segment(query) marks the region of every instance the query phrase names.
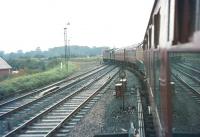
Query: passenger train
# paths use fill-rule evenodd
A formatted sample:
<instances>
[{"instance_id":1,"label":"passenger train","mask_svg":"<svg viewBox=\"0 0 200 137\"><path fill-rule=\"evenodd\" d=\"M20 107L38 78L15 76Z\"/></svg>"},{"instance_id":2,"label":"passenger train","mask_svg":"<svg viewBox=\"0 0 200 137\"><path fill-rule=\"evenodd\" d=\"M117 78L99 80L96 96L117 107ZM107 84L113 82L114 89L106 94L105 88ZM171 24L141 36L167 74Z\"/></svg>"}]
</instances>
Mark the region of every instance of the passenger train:
<instances>
[{"instance_id":1,"label":"passenger train","mask_svg":"<svg viewBox=\"0 0 200 137\"><path fill-rule=\"evenodd\" d=\"M104 50L103 55L103 59L105 62L120 63L126 63L126 65L132 67L138 71L143 71L144 76L144 80L146 80L147 91L153 117L153 121L157 137L173 137L184 136L193 137L200 136L200 121L198 117L199 112L198 103L193 102L194 99L191 94L191 90L198 90L200 95L200 88L196 89L194 88L199 87L200 83L191 82L189 75L200 81L200 6L200 0L155 0L146 30L143 41L135 46L128 47L123 49L118 49ZM193 95L199 97L198 93Z\"/></svg>"}]
</instances>

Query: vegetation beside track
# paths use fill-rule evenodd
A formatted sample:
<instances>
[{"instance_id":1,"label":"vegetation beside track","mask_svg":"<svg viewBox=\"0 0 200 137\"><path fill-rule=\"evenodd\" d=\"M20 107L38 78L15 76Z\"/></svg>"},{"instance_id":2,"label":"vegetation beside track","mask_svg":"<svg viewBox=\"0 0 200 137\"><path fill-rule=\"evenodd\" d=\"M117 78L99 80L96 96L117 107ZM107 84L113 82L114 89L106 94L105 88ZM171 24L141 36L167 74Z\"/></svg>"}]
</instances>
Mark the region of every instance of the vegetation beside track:
<instances>
[{"instance_id":1,"label":"vegetation beside track","mask_svg":"<svg viewBox=\"0 0 200 137\"><path fill-rule=\"evenodd\" d=\"M64 66L61 70L60 66L55 67L46 71L33 74L22 76L14 78L10 78L1 82L0 83L0 98L1 98L10 94L21 91L34 89L38 87L41 87L54 82L62 79L73 72L77 69L76 65L73 63L69 62L69 68L67 73L67 70Z\"/></svg>"},{"instance_id":2,"label":"vegetation beside track","mask_svg":"<svg viewBox=\"0 0 200 137\"><path fill-rule=\"evenodd\" d=\"M100 56L95 56L93 57L79 58L72 58L69 60L76 62L98 62L98 63L103 60L102 59Z\"/></svg>"}]
</instances>

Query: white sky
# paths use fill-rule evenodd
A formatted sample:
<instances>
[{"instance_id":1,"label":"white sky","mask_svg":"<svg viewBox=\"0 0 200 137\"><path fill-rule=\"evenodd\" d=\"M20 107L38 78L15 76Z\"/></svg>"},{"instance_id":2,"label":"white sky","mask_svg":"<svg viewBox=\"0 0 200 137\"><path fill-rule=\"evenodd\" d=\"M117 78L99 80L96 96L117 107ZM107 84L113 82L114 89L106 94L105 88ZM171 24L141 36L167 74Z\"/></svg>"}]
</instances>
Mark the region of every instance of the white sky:
<instances>
[{"instance_id":1,"label":"white sky","mask_svg":"<svg viewBox=\"0 0 200 137\"><path fill-rule=\"evenodd\" d=\"M0 50L7 52L12 52L21 49L25 51L35 50L39 46L42 50L46 50L49 48L64 45L64 30L65 24L69 21L70 23L68 31L69 34L70 44L74 45L91 46L99 46L122 47L129 46L135 43L141 42L147 25L154 0L0 0Z\"/></svg>"}]
</instances>

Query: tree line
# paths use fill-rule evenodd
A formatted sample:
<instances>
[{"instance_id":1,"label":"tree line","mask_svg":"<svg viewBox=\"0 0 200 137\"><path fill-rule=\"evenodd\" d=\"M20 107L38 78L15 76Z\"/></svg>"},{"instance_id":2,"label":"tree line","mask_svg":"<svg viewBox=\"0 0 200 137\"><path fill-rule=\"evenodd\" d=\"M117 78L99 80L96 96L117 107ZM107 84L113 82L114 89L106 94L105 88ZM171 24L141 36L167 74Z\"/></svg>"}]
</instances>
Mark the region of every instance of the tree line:
<instances>
[{"instance_id":1,"label":"tree line","mask_svg":"<svg viewBox=\"0 0 200 137\"><path fill-rule=\"evenodd\" d=\"M25 70L26 73L32 73L44 71L57 65L60 63L61 59L65 57L65 47L63 46L59 47L57 47L51 48L46 51L42 51L39 46L33 51L23 52L22 50L18 50L17 52L8 53L6 54L2 51L0 51L0 57L4 58L8 63L12 66L13 70ZM99 56L103 53L101 52L107 47L96 47L80 46L74 45L67 48L67 56L70 56L70 58L83 57L88 57Z\"/></svg>"},{"instance_id":2,"label":"tree line","mask_svg":"<svg viewBox=\"0 0 200 137\"><path fill-rule=\"evenodd\" d=\"M63 46L59 47L57 47L51 48L46 51L42 51L38 46L36 49L36 50L25 52L21 51L23 50L18 50L17 52L13 52L5 54L3 51L0 51L0 56L6 59L6 60L10 59L14 59L22 57L37 58L47 58L60 57L64 57L65 55L65 47ZM108 48L106 47L96 47L80 46L74 45L67 48L68 53L67 54L67 55L73 58L76 57L83 57L100 56L102 53L103 49Z\"/></svg>"}]
</instances>

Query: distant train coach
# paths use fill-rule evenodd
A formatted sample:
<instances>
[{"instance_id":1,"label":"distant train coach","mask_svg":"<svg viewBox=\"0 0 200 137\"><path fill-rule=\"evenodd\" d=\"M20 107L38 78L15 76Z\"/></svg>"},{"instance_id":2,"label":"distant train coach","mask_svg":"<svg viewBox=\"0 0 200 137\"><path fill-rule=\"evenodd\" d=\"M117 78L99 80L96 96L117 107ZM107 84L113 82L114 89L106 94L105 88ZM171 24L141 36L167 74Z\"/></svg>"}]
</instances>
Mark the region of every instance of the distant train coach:
<instances>
[{"instance_id":1,"label":"distant train coach","mask_svg":"<svg viewBox=\"0 0 200 137\"><path fill-rule=\"evenodd\" d=\"M138 60L141 63L143 63L143 51L141 47L142 43L138 43L140 44L135 45L135 47L130 47L118 49L108 49L103 51L103 61L106 62L111 62L122 63L137 64Z\"/></svg>"},{"instance_id":2,"label":"distant train coach","mask_svg":"<svg viewBox=\"0 0 200 137\"><path fill-rule=\"evenodd\" d=\"M113 62L115 59L114 49L107 49L103 51L103 61L106 62Z\"/></svg>"}]
</instances>

